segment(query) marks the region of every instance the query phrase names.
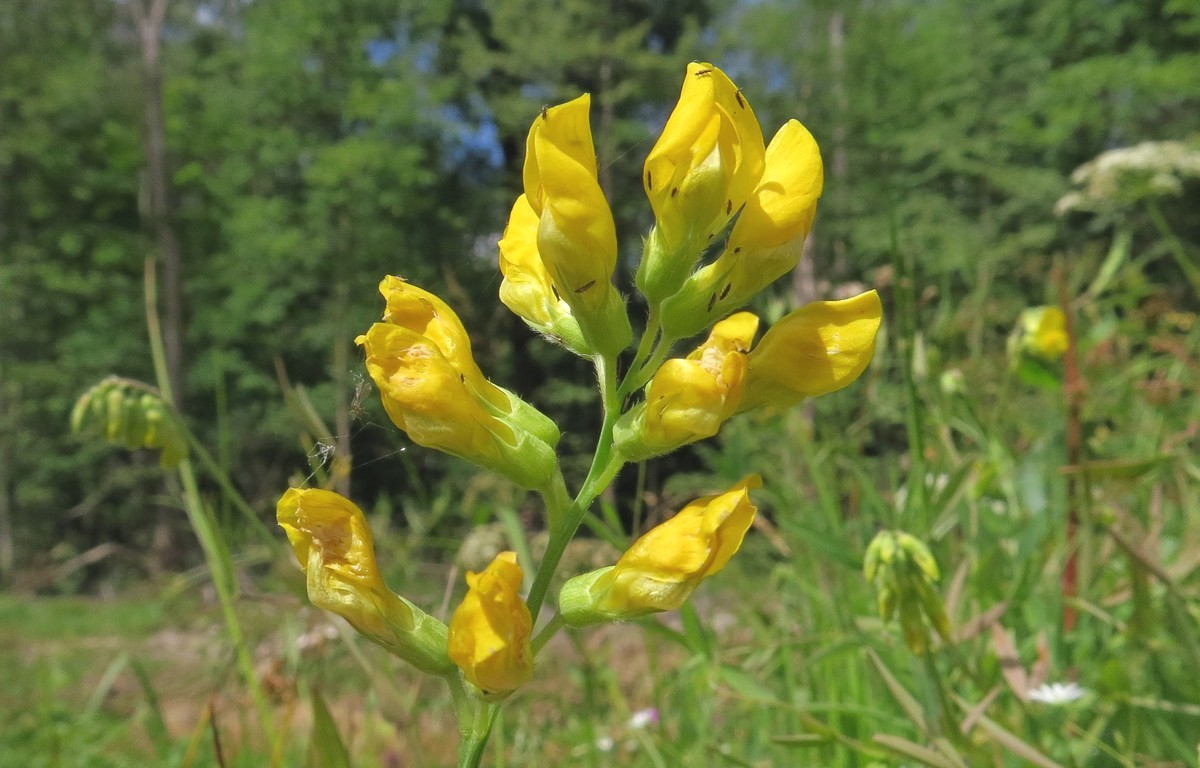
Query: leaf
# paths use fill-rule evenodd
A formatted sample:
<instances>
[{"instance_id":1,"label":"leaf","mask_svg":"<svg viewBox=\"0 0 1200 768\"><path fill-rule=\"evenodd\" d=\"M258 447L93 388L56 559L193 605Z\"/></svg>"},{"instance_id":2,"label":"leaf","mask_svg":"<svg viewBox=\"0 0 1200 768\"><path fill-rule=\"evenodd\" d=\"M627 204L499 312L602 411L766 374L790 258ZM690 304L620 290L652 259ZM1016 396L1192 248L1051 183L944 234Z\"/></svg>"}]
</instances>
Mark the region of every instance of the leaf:
<instances>
[{"instance_id":1,"label":"leaf","mask_svg":"<svg viewBox=\"0 0 1200 768\"><path fill-rule=\"evenodd\" d=\"M772 743L790 747L805 748L821 746L831 743L834 739L818 734L794 734L772 737Z\"/></svg>"},{"instance_id":2,"label":"leaf","mask_svg":"<svg viewBox=\"0 0 1200 768\"><path fill-rule=\"evenodd\" d=\"M887 668L879 657L872 649L867 649L867 655L883 679L893 697L905 712L908 717L922 733L928 733L928 727L921 705Z\"/></svg>"},{"instance_id":3,"label":"leaf","mask_svg":"<svg viewBox=\"0 0 1200 768\"><path fill-rule=\"evenodd\" d=\"M320 692L313 687L310 698L313 715L313 729L306 761L306 768L351 768L350 756L338 733L336 725Z\"/></svg>"},{"instance_id":4,"label":"leaf","mask_svg":"<svg viewBox=\"0 0 1200 768\"><path fill-rule=\"evenodd\" d=\"M719 678L736 692L745 698L768 703L782 704L774 692L765 686L762 682L740 670L723 664L719 671Z\"/></svg>"},{"instance_id":5,"label":"leaf","mask_svg":"<svg viewBox=\"0 0 1200 768\"><path fill-rule=\"evenodd\" d=\"M960 725L960 732L966 735L970 733L978 722L981 717L983 717L987 709L1003 689L999 686L995 686L975 705L968 710L966 716Z\"/></svg>"},{"instance_id":6,"label":"leaf","mask_svg":"<svg viewBox=\"0 0 1200 768\"><path fill-rule=\"evenodd\" d=\"M1064 768L1060 764L1049 758L1032 746L987 717L979 717L979 726L1000 745L1029 764L1041 768Z\"/></svg>"},{"instance_id":7,"label":"leaf","mask_svg":"<svg viewBox=\"0 0 1200 768\"><path fill-rule=\"evenodd\" d=\"M168 753L171 746L171 741L163 715L161 703L156 689L149 674L141 663L136 660L131 660L130 666L140 686L145 697L148 713L145 728L160 757Z\"/></svg>"},{"instance_id":8,"label":"leaf","mask_svg":"<svg viewBox=\"0 0 1200 768\"><path fill-rule=\"evenodd\" d=\"M948 757L943 755L936 751L902 738L885 734L877 734L872 737L872 741L885 749L935 768L961 768L961 764Z\"/></svg>"},{"instance_id":9,"label":"leaf","mask_svg":"<svg viewBox=\"0 0 1200 768\"><path fill-rule=\"evenodd\" d=\"M1154 469L1175 459L1169 453L1147 458L1135 459L1096 460L1060 467L1059 472L1064 475L1080 475L1091 481L1104 480L1132 480L1140 478Z\"/></svg>"},{"instance_id":10,"label":"leaf","mask_svg":"<svg viewBox=\"0 0 1200 768\"><path fill-rule=\"evenodd\" d=\"M995 651L1000 664L1002 673L1009 687L1021 701L1026 701L1029 688L1028 675L1020 660L1018 652L1011 638L1005 629L997 622L991 629L993 647Z\"/></svg>"},{"instance_id":11,"label":"leaf","mask_svg":"<svg viewBox=\"0 0 1200 768\"><path fill-rule=\"evenodd\" d=\"M1009 604L1005 601L1001 601L958 626L955 636L955 642L960 643L972 640L984 631L993 627L999 619L1006 611Z\"/></svg>"},{"instance_id":12,"label":"leaf","mask_svg":"<svg viewBox=\"0 0 1200 768\"><path fill-rule=\"evenodd\" d=\"M1037 359L1023 355L1017 363L1015 371L1018 378L1025 384L1042 389L1049 392L1057 392L1062 388L1061 373L1049 364Z\"/></svg>"},{"instance_id":13,"label":"leaf","mask_svg":"<svg viewBox=\"0 0 1200 768\"><path fill-rule=\"evenodd\" d=\"M1133 231L1131 226L1121 226L1115 236L1105 260L1095 278L1086 290L1085 295L1093 299L1100 295L1120 268L1128 259L1131 249Z\"/></svg>"}]
</instances>

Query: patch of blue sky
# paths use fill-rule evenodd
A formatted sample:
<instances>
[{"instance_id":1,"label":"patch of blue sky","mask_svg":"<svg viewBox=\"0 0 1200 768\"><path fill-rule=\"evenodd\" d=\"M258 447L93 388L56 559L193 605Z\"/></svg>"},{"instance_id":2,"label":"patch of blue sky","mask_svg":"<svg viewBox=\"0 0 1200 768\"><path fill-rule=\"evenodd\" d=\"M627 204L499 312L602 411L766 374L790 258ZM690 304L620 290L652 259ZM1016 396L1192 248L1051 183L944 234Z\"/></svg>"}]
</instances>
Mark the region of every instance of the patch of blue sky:
<instances>
[{"instance_id":1,"label":"patch of blue sky","mask_svg":"<svg viewBox=\"0 0 1200 768\"><path fill-rule=\"evenodd\" d=\"M480 116L468 115L459 105L446 104L437 111L444 127L443 134L446 147L444 162L449 168L477 175L485 174L503 167L505 158L500 142L498 128L490 113L479 104L473 104L471 111Z\"/></svg>"}]
</instances>

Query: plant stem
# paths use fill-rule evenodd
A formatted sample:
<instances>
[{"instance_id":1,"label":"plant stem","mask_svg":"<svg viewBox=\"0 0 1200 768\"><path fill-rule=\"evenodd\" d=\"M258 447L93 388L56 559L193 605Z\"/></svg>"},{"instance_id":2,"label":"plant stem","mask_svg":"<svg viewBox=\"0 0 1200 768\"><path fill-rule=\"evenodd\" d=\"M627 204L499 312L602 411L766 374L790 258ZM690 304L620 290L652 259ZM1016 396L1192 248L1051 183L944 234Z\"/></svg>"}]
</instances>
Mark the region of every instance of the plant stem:
<instances>
[{"instance_id":1,"label":"plant stem","mask_svg":"<svg viewBox=\"0 0 1200 768\"><path fill-rule=\"evenodd\" d=\"M909 514L914 504L918 506L920 529L924 534L929 530L929 510L921 410L922 406L917 389L913 368L913 343L916 336L914 285L908 258L901 252L894 204L890 212L889 221L891 258L896 280L897 352L900 359L906 396L906 424L909 443L910 469L904 513L906 518L911 519Z\"/></svg>"},{"instance_id":2,"label":"plant stem","mask_svg":"<svg viewBox=\"0 0 1200 768\"><path fill-rule=\"evenodd\" d=\"M532 650L535 656L548 641L561 629L566 625L561 614L556 614L544 628L540 630L532 642Z\"/></svg>"},{"instance_id":3,"label":"plant stem","mask_svg":"<svg viewBox=\"0 0 1200 768\"><path fill-rule=\"evenodd\" d=\"M228 635L234 650L238 669L252 697L268 742L274 740L269 706L259 683L236 611L237 589L230 556L215 522L204 506L197 486L194 472L189 459L185 458L180 461L178 471L183 487L185 510L192 528L201 545L222 613Z\"/></svg>"},{"instance_id":4,"label":"plant stem","mask_svg":"<svg viewBox=\"0 0 1200 768\"><path fill-rule=\"evenodd\" d=\"M601 387L604 416L592 464L575 500L562 515L551 513L551 521L558 519L559 525L552 525L546 551L540 564L527 600L533 621L536 622L554 574L567 546L584 518L591 503L613 479L623 463L622 459L612 451L612 428L620 412L620 400L617 395L615 367L615 359L608 359L598 354L595 359L597 374ZM544 496L550 505L553 495Z\"/></svg>"},{"instance_id":5,"label":"plant stem","mask_svg":"<svg viewBox=\"0 0 1200 768\"><path fill-rule=\"evenodd\" d=\"M1197 294L1200 295L1200 269L1189 256L1183 243L1170 226L1155 200L1149 199L1146 203L1148 213L1152 222L1161 235L1168 243L1170 250L1176 261Z\"/></svg>"},{"instance_id":6,"label":"plant stem","mask_svg":"<svg viewBox=\"0 0 1200 768\"><path fill-rule=\"evenodd\" d=\"M469 693L459 678L447 676L446 680L450 688L456 711L461 739L460 741L457 768L478 768L499 708L499 704L485 702Z\"/></svg>"},{"instance_id":7,"label":"plant stem","mask_svg":"<svg viewBox=\"0 0 1200 768\"><path fill-rule=\"evenodd\" d=\"M1054 268L1052 279L1056 286L1058 303L1065 319L1065 330L1068 342L1064 357L1064 392L1066 403L1066 458L1068 466L1078 468L1082 459L1082 434L1081 415L1086 386L1079 369L1078 356L1078 342L1073 312L1070 304L1063 267L1058 263ZM1063 600L1062 631L1068 636L1074 629L1077 617L1073 600L1078 596L1078 553L1076 539L1080 518L1080 496L1076 473L1069 473L1066 479L1067 518L1066 523L1066 545L1067 558L1061 577ZM1086 485L1086 473L1082 479Z\"/></svg>"},{"instance_id":8,"label":"plant stem","mask_svg":"<svg viewBox=\"0 0 1200 768\"><path fill-rule=\"evenodd\" d=\"M638 368L648 357L659 334L660 326L657 306L651 306L648 314L646 326L631 364L631 370Z\"/></svg>"},{"instance_id":9,"label":"plant stem","mask_svg":"<svg viewBox=\"0 0 1200 768\"><path fill-rule=\"evenodd\" d=\"M617 389L617 396L619 400L623 400L639 388L647 383L668 355L675 340L669 340L665 338L660 338L654 350L641 366L632 366Z\"/></svg>"},{"instance_id":10,"label":"plant stem","mask_svg":"<svg viewBox=\"0 0 1200 768\"><path fill-rule=\"evenodd\" d=\"M227 632L234 649L240 673L255 703L264 733L269 741L273 741L273 730L268 705L257 679L236 611L236 583L228 551L218 529L207 512L201 499L190 459L185 457L179 462L178 471L183 488L184 507L192 528L201 546L223 614ZM174 402L157 311L157 288L154 259L148 256L144 265L144 298L150 349L158 386L164 400L169 403Z\"/></svg>"}]
</instances>

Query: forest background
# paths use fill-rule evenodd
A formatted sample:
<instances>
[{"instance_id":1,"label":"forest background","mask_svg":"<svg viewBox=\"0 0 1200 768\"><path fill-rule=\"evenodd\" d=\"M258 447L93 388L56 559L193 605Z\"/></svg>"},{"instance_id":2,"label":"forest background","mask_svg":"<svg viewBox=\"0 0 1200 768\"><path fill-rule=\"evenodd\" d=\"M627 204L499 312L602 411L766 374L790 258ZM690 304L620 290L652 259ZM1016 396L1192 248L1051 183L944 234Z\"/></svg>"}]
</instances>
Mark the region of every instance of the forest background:
<instances>
[{"instance_id":1,"label":"forest background","mask_svg":"<svg viewBox=\"0 0 1200 768\"><path fill-rule=\"evenodd\" d=\"M926 540L956 583L955 624L986 618L964 642L979 696L1010 680L1004 658L1053 658L1058 680L1074 674L1102 698L1074 732L1060 720L1021 736L1064 763L1128 765L1139 754L1195 765L1198 713L1174 708L1200 699L1177 673L1197 658L1194 548L1197 537L1200 236L1200 6L1186 0L769 2L392 0L6 0L0 4L0 586L0 631L28 649L49 638L87 637L95 599L156 606L144 630L182 624L176 577L199 581L200 552L155 456L72 436L67 420L77 396L107 374L154 381L143 302L143 259L156 256L163 334L177 405L214 464L201 487L253 593L274 591L288 554L247 521L218 475L268 524L281 490L305 479L347 492L387 528L394 568L438 597L464 535L507 504L535 531L539 513L503 482L416 446L387 423L352 341L381 312L375 284L397 273L447 298L474 334L481 369L563 424L567 456L587 451L597 426L586 365L542 342L498 302L497 240L519 186L526 130L539 109L591 91L601 181L614 205L627 287L652 215L641 191L641 165L675 100L687 61L715 61L744 89L766 131L796 116L817 136L826 164L826 191L802 267L755 306L769 320L802 302L878 287L887 319L876 362L856 386L780 419L732 425L716 441L623 474L608 519L625 532L753 468L775 484L760 558L729 583L796 588L751 610L803 624L809 635L762 667L721 678L734 696L789 701L744 742L743 765L768 759L794 729L821 732L794 712L795 690L769 692L791 650L808 655L853 629L855 653L878 641L888 669L904 650L877 625L873 642L860 635L874 603L857 573L865 544L879 526L903 527ZM1073 353L1087 390L1071 416L1061 365L1014 366L1007 342L1023 308L1061 304L1074 319ZM97 669L80 663L54 684L27 675L10 703L35 717L0 745L42 744L42 712L82 729L81 709L57 694L103 683ZM1096 559L1082 564L1076 604L1058 590L1071 551L1068 477L1089 478L1081 529ZM702 724L728 715L682 707L669 729L678 755L715 754ZM824 720L862 741L881 727L923 742L920 726L841 708ZM500 754L550 754L595 740L578 722L519 747L501 738ZM850 687L864 705L886 684L859 655ZM863 752L825 736L826 764L855 765ZM905 661L896 685L918 688L929 670ZM992 635L1003 603L1016 648ZM105 726L106 687L88 715ZM1075 746L1051 745L1064 728Z\"/></svg>"}]
</instances>

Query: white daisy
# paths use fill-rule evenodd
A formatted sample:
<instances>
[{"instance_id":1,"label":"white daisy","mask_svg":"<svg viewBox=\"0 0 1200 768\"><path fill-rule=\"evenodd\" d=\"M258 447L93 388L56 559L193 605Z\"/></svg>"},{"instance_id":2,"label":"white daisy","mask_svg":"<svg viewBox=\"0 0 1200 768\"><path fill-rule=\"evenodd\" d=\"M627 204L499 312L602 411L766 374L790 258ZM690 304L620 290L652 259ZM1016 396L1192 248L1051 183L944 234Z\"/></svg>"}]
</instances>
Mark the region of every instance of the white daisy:
<instances>
[{"instance_id":1,"label":"white daisy","mask_svg":"<svg viewBox=\"0 0 1200 768\"><path fill-rule=\"evenodd\" d=\"M1043 703L1053 705L1062 705L1077 700L1087 693L1086 689L1074 682L1064 683L1054 683L1044 684L1028 692L1029 699Z\"/></svg>"}]
</instances>

